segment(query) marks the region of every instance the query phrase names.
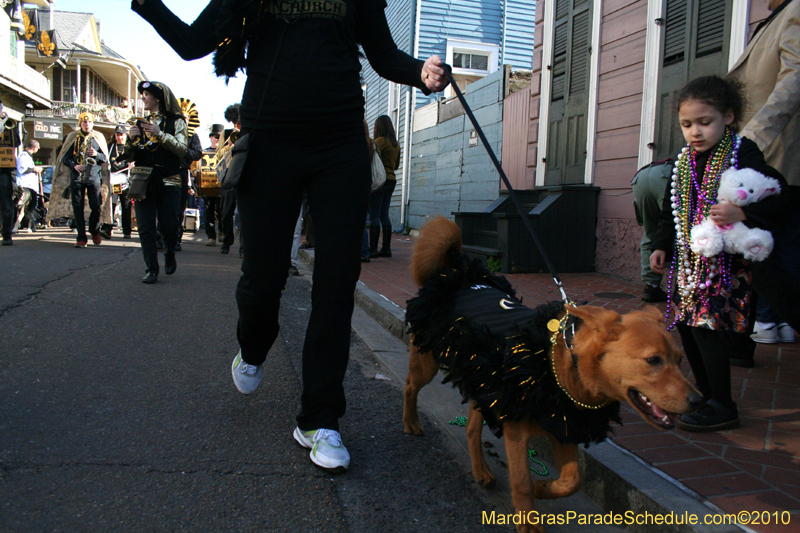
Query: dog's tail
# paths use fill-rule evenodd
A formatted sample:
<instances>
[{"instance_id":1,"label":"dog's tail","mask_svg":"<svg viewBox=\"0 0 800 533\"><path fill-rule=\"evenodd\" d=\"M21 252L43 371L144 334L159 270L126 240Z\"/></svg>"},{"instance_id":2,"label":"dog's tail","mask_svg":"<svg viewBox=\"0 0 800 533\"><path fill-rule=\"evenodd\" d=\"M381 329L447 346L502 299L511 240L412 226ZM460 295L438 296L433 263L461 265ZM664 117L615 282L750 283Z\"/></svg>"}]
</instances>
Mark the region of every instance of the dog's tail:
<instances>
[{"instance_id":1,"label":"dog's tail","mask_svg":"<svg viewBox=\"0 0 800 533\"><path fill-rule=\"evenodd\" d=\"M439 216L428 222L422 229L416 242L411 260L411 268L412 276L418 287L422 287L428 279L432 277L436 271L445 266L458 268L460 256L462 252L462 244L460 231L457 225L443 216Z\"/></svg>"}]
</instances>

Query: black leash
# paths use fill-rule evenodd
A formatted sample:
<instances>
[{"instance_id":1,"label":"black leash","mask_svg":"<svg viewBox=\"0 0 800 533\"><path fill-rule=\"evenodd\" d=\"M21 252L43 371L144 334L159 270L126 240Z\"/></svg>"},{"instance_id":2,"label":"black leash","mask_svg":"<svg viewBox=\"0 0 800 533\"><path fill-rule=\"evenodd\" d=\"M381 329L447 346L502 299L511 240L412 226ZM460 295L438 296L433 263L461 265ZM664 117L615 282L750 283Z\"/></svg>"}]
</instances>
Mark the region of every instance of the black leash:
<instances>
[{"instance_id":1,"label":"black leash","mask_svg":"<svg viewBox=\"0 0 800 533\"><path fill-rule=\"evenodd\" d=\"M527 215L524 210L500 163L487 140L480 126L474 116L463 94L457 85L452 75L452 70L449 65L445 65L445 69L449 82L456 94L470 120L474 127L494 165L499 173L501 178L506 186L511 199L522 218L523 222L531 235L551 274L561 294L562 298L565 303L571 303L565 292L560 279L556 272Z\"/></svg>"}]
</instances>

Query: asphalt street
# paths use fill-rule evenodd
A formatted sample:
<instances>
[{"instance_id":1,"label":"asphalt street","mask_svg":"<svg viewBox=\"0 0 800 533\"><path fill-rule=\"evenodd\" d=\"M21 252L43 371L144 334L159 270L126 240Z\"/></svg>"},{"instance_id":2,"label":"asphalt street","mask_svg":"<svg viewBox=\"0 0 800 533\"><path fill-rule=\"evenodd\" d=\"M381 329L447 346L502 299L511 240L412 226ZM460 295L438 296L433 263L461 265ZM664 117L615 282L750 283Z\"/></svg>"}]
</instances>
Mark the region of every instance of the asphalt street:
<instances>
[{"instance_id":1,"label":"asphalt street","mask_svg":"<svg viewBox=\"0 0 800 533\"><path fill-rule=\"evenodd\" d=\"M348 473L335 476L315 467L292 437L300 394L300 354L310 308L311 270L301 263L302 277L289 277L282 301L281 333L265 364L262 386L250 397L238 393L231 382L230 364L237 351L234 291L241 264L237 254L221 255L218 247L204 247L205 234L186 233L176 275L162 275L154 286L140 283L145 269L137 239L115 239L82 250L73 248L75 234L63 227L15 237L15 244L0 251L0 532L188 531L455 532L513 531L513 527L482 524L483 512L511 513L501 442L488 452L499 481L496 490L481 489L472 478L462 430L446 422L467 410L450 386L431 384L421 394L424 439L402 433L402 388L408 348L356 308L350 364L345 383L349 406L340 430L353 459ZM603 512L580 493L565 500L537 502L539 512ZM573 531L569 526L555 526L549 532ZM614 527L594 527L597 532L619 531Z\"/></svg>"},{"instance_id":2,"label":"asphalt street","mask_svg":"<svg viewBox=\"0 0 800 533\"><path fill-rule=\"evenodd\" d=\"M230 363L236 352L234 288L239 274L240 258L201 245L206 236L187 234L174 277L162 275L154 286L140 283L145 268L137 240L113 239L96 248L73 249L74 234L62 228L20 236L0 254L0 528L4 531L385 531L484 531L479 512L493 509L462 464L450 452L443 433L431 429L423 440L402 434L402 398L397 383L374 378L380 371L370 349L354 334L346 385L350 407L340 429L354 460L347 474L333 476L315 467L291 436L300 396L299 357L310 304L310 270L288 280L283 302L282 332L267 361L262 385L251 397L239 394L231 384Z\"/></svg>"}]
</instances>

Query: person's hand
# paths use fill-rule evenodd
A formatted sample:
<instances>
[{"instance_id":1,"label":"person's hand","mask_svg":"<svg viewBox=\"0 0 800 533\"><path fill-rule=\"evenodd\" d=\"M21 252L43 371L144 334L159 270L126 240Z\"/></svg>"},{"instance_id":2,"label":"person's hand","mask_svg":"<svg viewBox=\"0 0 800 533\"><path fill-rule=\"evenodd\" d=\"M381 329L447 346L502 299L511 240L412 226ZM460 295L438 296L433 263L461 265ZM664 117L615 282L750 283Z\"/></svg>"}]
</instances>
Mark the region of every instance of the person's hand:
<instances>
[{"instance_id":1,"label":"person's hand","mask_svg":"<svg viewBox=\"0 0 800 533\"><path fill-rule=\"evenodd\" d=\"M666 258L666 252L662 250L654 250L650 257L650 268L655 272L663 275Z\"/></svg>"},{"instance_id":2,"label":"person's hand","mask_svg":"<svg viewBox=\"0 0 800 533\"><path fill-rule=\"evenodd\" d=\"M77 164L74 166L74 170L78 172L78 173L82 173L85 169L85 166L83 165Z\"/></svg>"},{"instance_id":3,"label":"person's hand","mask_svg":"<svg viewBox=\"0 0 800 533\"><path fill-rule=\"evenodd\" d=\"M132 139L141 136L141 130L137 127L139 126L131 126L128 133L130 139Z\"/></svg>"},{"instance_id":4,"label":"person's hand","mask_svg":"<svg viewBox=\"0 0 800 533\"><path fill-rule=\"evenodd\" d=\"M446 76L444 63L438 55L433 55L426 60L422 68L421 74L421 78L426 87L433 92L441 92L449 83Z\"/></svg>"},{"instance_id":5,"label":"person's hand","mask_svg":"<svg viewBox=\"0 0 800 533\"><path fill-rule=\"evenodd\" d=\"M746 216L741 208L732 204L726 202L722 202L711 207L710 212L710 219L718 226L726 226L746 219Z\"/></svg>"},{"instance_id":6,"label":"person's hand","mask_svg":"<svg viewBox=\"0 0 800 533\"><path fill-rule=\"evenodd\" d=\"M97 153L95 149L91 147L87 150L87 155L91 157L93 157L97 155Z\"/></svg>"},{"instance_id":7,"label":"person's hand","mask_svg":"<svg viewBox=\"0 0 800 533\"><path fill-rule=\"evenodd\" d=\"M142 122L142 128L146 132L151 134L155 136L158 136L161 132L161 131L158 125L147 122Z\"/></svg>"}]
</instances>

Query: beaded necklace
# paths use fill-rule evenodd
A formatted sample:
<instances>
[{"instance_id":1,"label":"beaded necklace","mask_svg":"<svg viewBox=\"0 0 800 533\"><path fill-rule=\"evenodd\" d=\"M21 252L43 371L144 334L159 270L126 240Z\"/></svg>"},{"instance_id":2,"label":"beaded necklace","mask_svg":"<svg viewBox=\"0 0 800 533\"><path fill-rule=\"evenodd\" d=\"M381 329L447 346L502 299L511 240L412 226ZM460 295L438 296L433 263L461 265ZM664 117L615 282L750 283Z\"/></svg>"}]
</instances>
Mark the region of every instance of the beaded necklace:
<instances>
[{"instance_id":1,"label":"beaded necklace","mask_svg":"<svg viewBox=\"0 0 800 533\"><path fill-rule=\"evenodd\" d=\"M725 134L715 146L707 162L702 181L697 174L697 151L689 145L683 148L673 170L671 192L671 203L676 232L676 244L669 276L669 294L673 292L676 282L680 298L674 319L668 329L672 329L678 322L684 320L699 301L707 309L710 296L716 296L731 286L731 256L723 252L717 256L708 258L693 252L690 245L690 232L693 227L709 216L711 207L716 204L716 197L721 176L728 168L738 168L738 154L742 139L727 126ZM665 319L669 322L670 312L668 307Z\"/></svg>"}]
</instances>

